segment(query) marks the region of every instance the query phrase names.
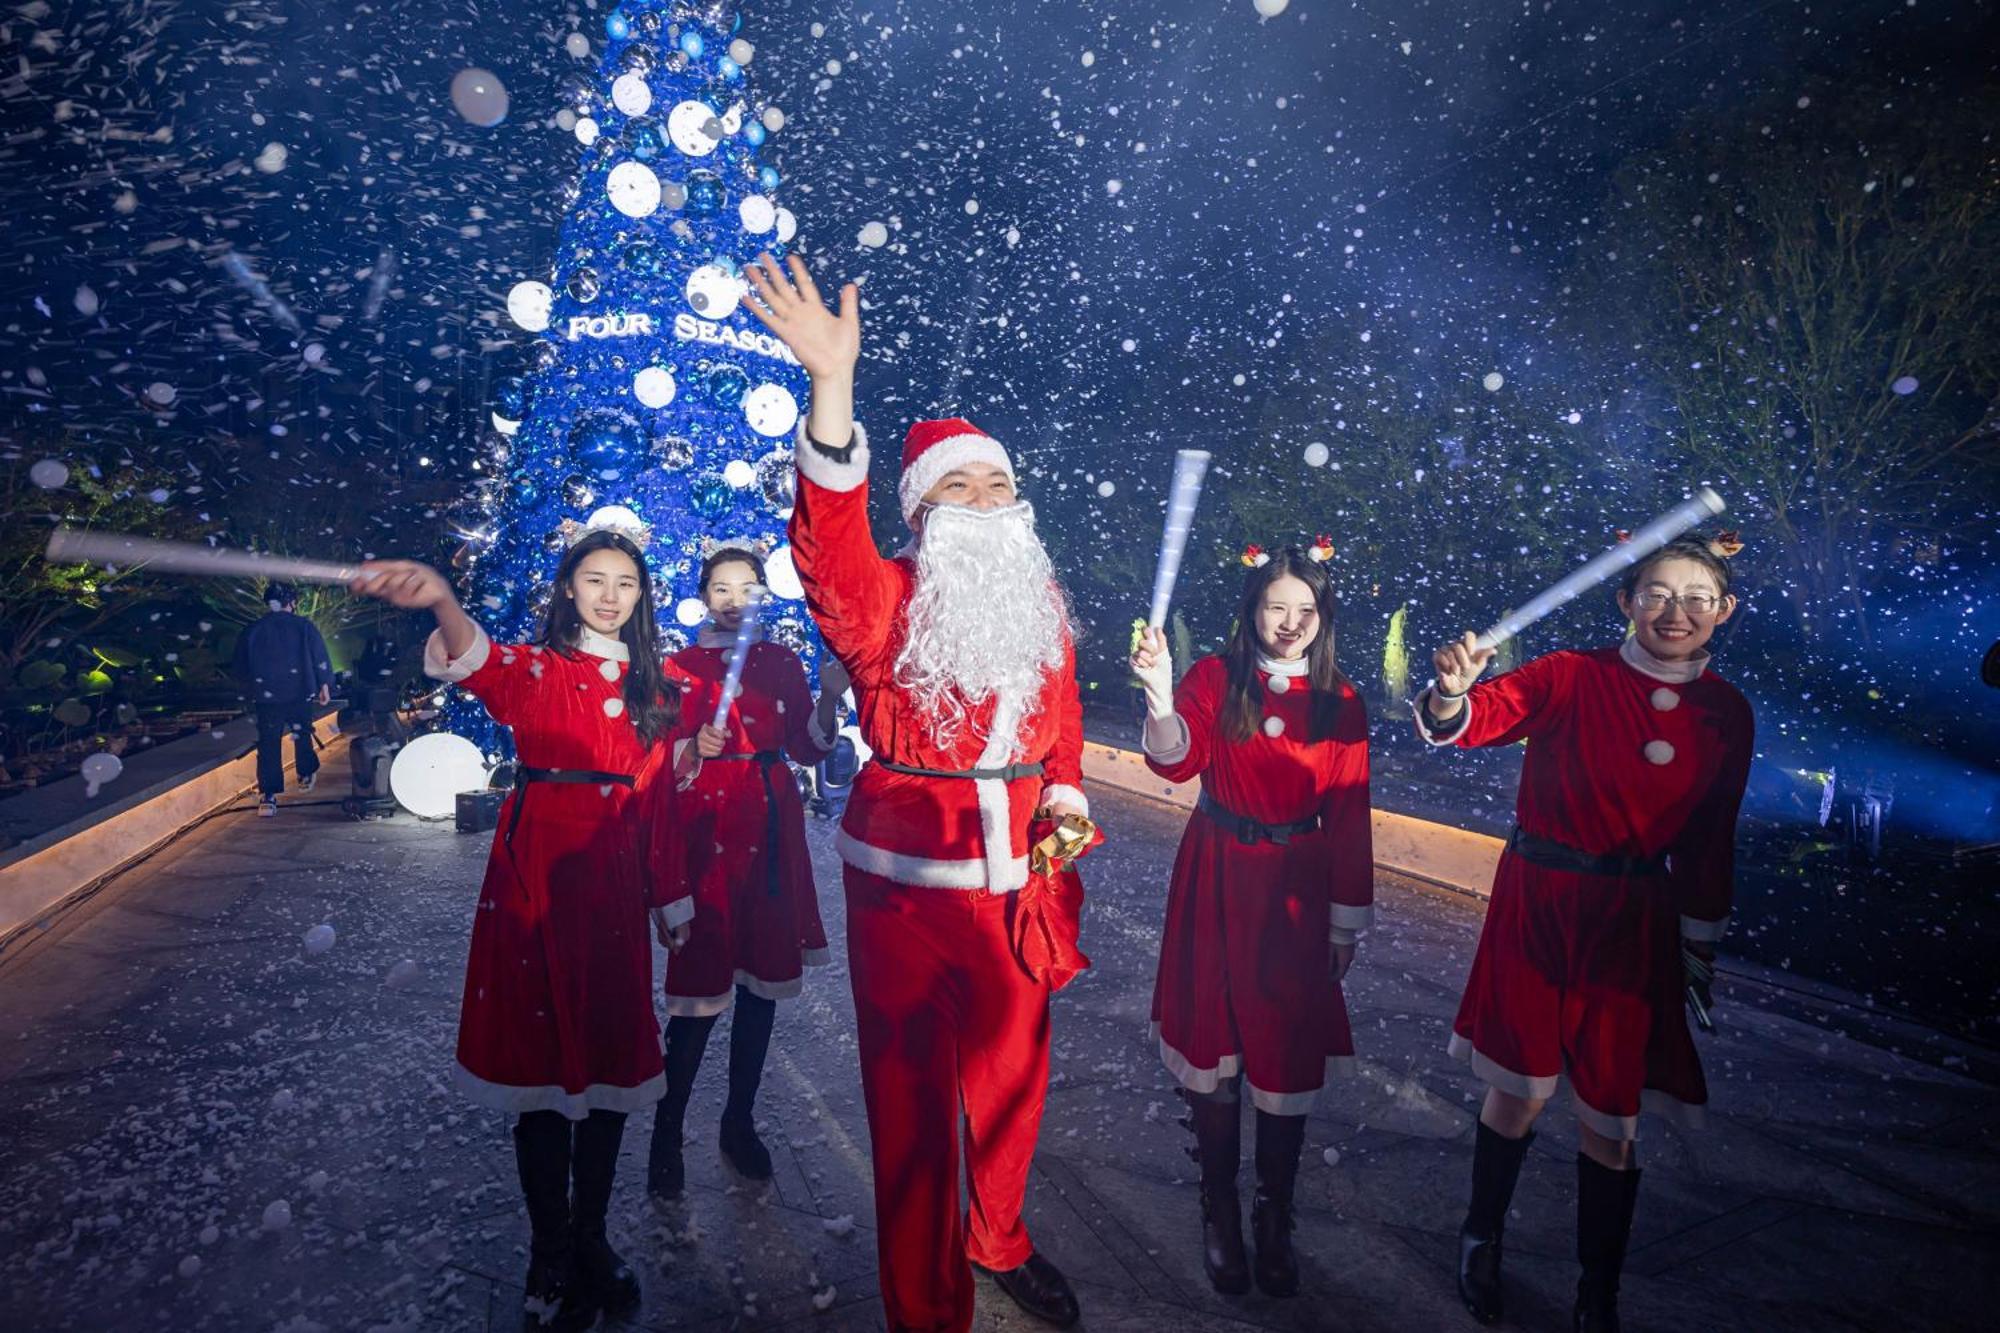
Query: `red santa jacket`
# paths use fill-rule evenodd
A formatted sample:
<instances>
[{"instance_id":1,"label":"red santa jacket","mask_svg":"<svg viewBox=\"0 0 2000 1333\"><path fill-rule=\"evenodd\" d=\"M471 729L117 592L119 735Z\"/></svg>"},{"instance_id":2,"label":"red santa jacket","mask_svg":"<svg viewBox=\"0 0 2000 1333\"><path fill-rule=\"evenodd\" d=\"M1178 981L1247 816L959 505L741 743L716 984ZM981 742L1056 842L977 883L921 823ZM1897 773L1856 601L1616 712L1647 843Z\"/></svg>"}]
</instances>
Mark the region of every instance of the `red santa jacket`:
<instances>
[{"instance_id":1,"label":"red santa jacket","mask_svg":"<svg viewBox=\"0 0 2000 1333\"><path fill-rule=\"evenodd\" d=\"M1460 717L1441 734L1428 730L1421 696L1417 702L1420 734L1433 744L1479 746L1527 742L1517 804L1517 822L1524 831L1596 855L1666 857L1685 937L1706 942L1722 938L1733 902L1733 833L1752 758L1754 723L1749 703L1737 689L1705 669L1706 658L1690 663L1663 663L1628 639L1619 647L1552 653L1473 687Z\"/></svg>"},{"instance_id":2,"label":"red santa jacket","mask_svg":"<svg viewBox=\"0 0 2000 1333\"><path fill-rule=\"evenodd\" d=\"M799 484L789 532L794 562L822 638L851 674L860 731L877 756L905 766L957 771L1040 761L1043 775L1006 781L934 778L895 773L874 763L863 768L849 801L837 844L844 863L905 885L1012 892L1028 882L1027 828L1036 807L1058 799L1087 810L1081 784L1082 727L1073 648L1066 645L1064 665L1045 678L1037 699L993 702L966 710L969 724L949 748L937 744L933 722L894 681L894 665L907 633L906 608L914 586L914 563L880 556L868 519L867 438L857 422L852 454L843 462L822 453L806 438L802 422L797 449ZM1004 738L988 739L991 720L1002 703L1019 703L1023 708L1019 750L1008 754Z\"/></svg>"}]
</instances>

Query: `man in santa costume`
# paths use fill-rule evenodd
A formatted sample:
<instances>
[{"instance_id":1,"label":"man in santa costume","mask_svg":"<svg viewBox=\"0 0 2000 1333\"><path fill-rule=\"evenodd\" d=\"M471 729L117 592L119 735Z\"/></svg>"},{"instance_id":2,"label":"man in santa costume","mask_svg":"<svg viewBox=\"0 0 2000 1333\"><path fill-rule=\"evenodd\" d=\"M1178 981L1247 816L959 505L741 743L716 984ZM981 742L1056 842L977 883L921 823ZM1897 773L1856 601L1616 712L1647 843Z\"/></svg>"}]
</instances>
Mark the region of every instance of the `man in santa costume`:
<instances>
[{"instance_id":1,"label":"man in santa costume","mask_svg":"<svg viewBox=\"0 0 2000 1333\"><path fill-rule=\"evenodd\" d=\"M899 491L900 508L914 539L894 560L880 556L868 521L868 440L853 416L854 368L860 351L856 289L845 286L833 314L795 257L788 276L767 256L747 271L761 301L749 305L811 377L811 412L800 431L796 509L789 525L794 559L806 600L831 651L847 666L872 760L856 781L837 843L845 866L850 965L873 1157L883 1304L891 1330L967 1330L975 1304L971 1264L986 1270L1023 1309L1062 1328L1076 1322L1078 1306L1064 1276L1034 1249L1020 1214L1047 1090L1050 970L1031 965L1035 943L1066 934L1041 915L1047 908L1040 874L1030 875L1030 825L1038 813L1088 815L1081 788L1081 721L1066 603L1001 445L962 419L920 422L907 435ZM1074 967L1074 924L1055 949ZM961 1126L968 1196L962 1213L959 1185Z\"/></svg>"}]
</instances>

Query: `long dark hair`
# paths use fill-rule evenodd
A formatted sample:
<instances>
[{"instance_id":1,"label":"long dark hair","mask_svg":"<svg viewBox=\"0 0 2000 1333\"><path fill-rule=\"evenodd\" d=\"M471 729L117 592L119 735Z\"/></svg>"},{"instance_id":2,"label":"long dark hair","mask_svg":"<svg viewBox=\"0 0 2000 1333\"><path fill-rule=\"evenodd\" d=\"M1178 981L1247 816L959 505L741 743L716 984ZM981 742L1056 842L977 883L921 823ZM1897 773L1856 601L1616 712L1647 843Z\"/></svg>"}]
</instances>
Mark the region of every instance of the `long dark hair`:
<instances>
[{"instance_id":1,"label":"long dark hair","mask_svg":"<svg viewBox=\"0 0 2000 1333\"><path fill-rule=\"evenodd\" d=\"M1334 596L1331 580L1324 566L1295 545L1274 552L1266 563L1249 570L1231 634L1223 652L1228 682L1221 710L1221 728L1226 739L1241 742L1256 734L1261 727L1263 690L1258 680L1257 663L1264 650L1257 631L1259 613L1270 585L1280 577L1296 577L1310 589L1317 612L1317 632L1307 651L1307 677L1312 699L1308 739L1316 743L1333 737L1345 695L1352 685L1335 665Z\"/></svg>"},{"instance_id":2,"label":"long dark hair","mask_svg":"<svg viewBox=\"0 0 2000 1333\"><path fill-rule=\"evenodd\" d=\"M633 612L620 629L619 636L628 648L629 660L624 678L625 716L632 722L643 745L649 746L672 730L679 718L680 692L664 678L663 655L656 621L651 576L641 551L628 537L607 530L588 533L569 548L558 567L536 643L566 654L575 653L584 624L571 596L564 595L582 559L597 551L611 549L630 558L638 571L639 591Z\"/></svg>"}]
</instances>

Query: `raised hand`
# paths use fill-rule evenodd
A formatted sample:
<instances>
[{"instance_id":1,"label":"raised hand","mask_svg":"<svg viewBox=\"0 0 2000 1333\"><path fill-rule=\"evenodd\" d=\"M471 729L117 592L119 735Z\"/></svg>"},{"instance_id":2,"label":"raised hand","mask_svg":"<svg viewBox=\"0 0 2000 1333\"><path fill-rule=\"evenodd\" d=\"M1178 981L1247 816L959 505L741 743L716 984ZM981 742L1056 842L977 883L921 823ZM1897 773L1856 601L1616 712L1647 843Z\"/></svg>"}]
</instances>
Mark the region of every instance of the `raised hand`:
<instances>
[{"instance_id":1,"label":"raised hand","mask_svg":"<svg viewBox=\"0 0 2000 1333\"><path fill-rule=\"evenodd\" d=\"M1130 658L1129 665L1145 694L1149 714L1161 718L1173 711L1173 675L1171 655L1166 637L1161 630L1149 626L1142 630L1138 644Z\"/></svg>"},{"instance_id":2,"label":"raised hand","mask_svg":"<svg viewBox=\"0 0 2000 1333\"><path fill-rule=\"evenodd\" d=\"M753 315L788 346L814 381L850 379L861 349L857 285L848 282L840 289L838 314L828 310L804 263L794 255L786 260L789 276L767 252L743 270L758 299L745 303Z\"/></svg>"},{"instance_id":3,"label":"raised hand","mask_svg":"<svg viewBox=\"0 0 2000 1333\"><path fill-rule=\"evenodd\" d=\"M348 585L351 592L374 597L404 609L428 609L455 600L449 584L438 571L418 562L398 560L364 562L360 574Z\"/></svg>"},{"instance_id":4,"label":"raised hand","mask_svg":"<svg viewBox=\"0 0 2000 1333\"><path fill-rule=\"evenodd\" d=\"M1479 647L1476 635L1468 630L1461 639L1439 648L1432 657L1438 690L1447 695L1460 695L1468 691L1495 657L1496 649Z\"/></svg>"}]
</instances>

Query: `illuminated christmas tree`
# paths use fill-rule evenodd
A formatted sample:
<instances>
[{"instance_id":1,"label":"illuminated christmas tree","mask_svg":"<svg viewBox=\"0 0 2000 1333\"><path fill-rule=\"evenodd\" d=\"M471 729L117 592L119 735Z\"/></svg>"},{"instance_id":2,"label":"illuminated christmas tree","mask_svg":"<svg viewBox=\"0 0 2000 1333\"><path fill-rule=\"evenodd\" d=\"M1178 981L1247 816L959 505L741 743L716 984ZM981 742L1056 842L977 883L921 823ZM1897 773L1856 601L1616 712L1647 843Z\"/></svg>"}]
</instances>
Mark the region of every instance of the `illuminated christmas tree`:
<instances>
[{"instance_id":1,"label":"illuminated christmas tree","mask_svg":"<svg viewBox=\"0 0 2000 1333\"><path fill-rule=\"evenodd\" d=\"M755 53L729 0L628 0L608 17L595 79L573 79L556 120L583 144L583 158L550 273L512 285L507 313L527 337L524 374L499 380L491 403L498 439L484 498L484 522L462 531L475 611L497 639L526 636L537 622L567 520L589 522L612 505L631 511L653 534L648 553L671 651L703 617L695 585L703 538L748 538L769 544L767 633L813 660L815 648L782 532L793 500L792 439L807 379L788 351L744 310L741 267L763 252L784 256L798 222L779 202L780 176L761 156L785 117L753 96L745 72ZM454 727L485 742L492 734L481 709L465 709Z\"/></svg>"}]
</instances>

